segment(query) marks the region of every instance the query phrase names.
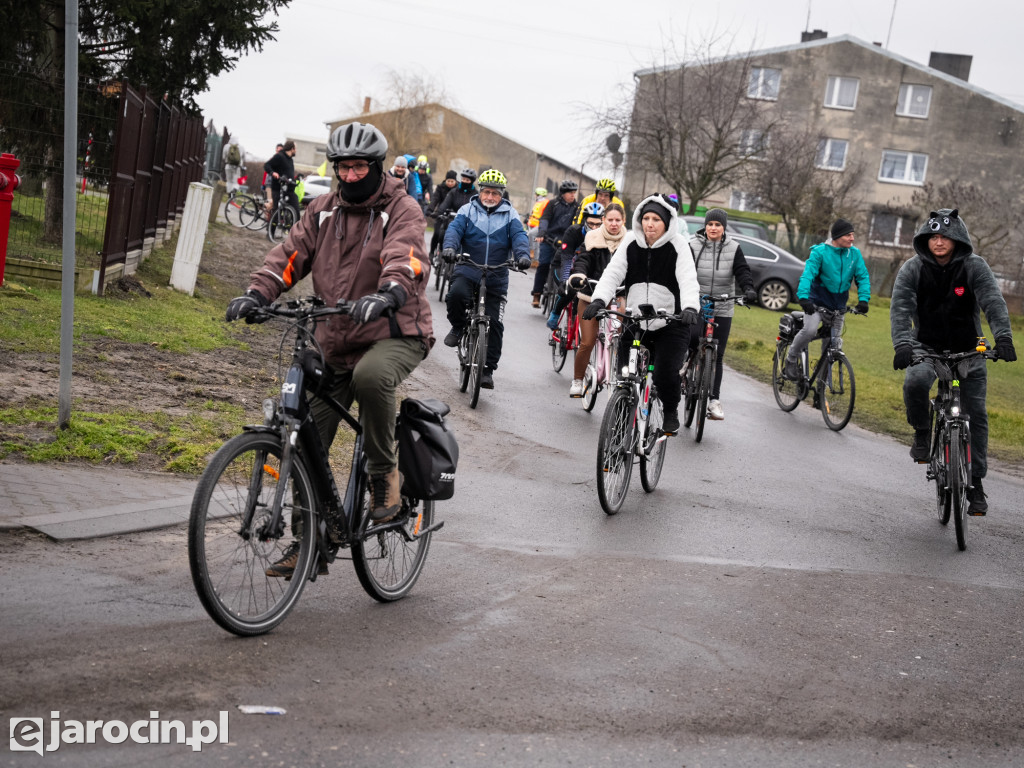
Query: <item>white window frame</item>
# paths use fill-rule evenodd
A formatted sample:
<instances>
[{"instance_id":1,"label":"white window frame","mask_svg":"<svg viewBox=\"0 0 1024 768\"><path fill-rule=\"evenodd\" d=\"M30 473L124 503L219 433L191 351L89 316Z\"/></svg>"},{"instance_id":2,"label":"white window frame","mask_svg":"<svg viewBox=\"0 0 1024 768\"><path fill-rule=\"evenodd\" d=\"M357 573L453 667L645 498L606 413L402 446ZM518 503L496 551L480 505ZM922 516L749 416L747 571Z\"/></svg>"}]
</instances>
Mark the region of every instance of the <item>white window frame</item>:
<instances>
[{"instance_id":1,"label":"white window frame","mask_svg":"<svg viewBox=\"0 0 1024 768\"><path fill-rule=\"evenodd\" d=\"M923 186L927 177L928 154L899 150L884 149L882 155L878 176L878 182ZM883 172L888 156L901 155L905 156L904 174L902 178L884 176ZM921 171L920 179L911 179L914 158L923 158L924 165Z\"/></svg>"},{"instance_id":2,"label":"white window frame","mask_svg":"<svg viewBox=\"0 0 1024 768\"><path fill-rule=\"evenodd\" d=\"M872 214L868 234L868 242L875 245L894 248L913 248L912 242L913 236L916 231L916 224L911 217L891 212L879 211ZM880 216L890 216L895 218L895 225L893 241L879 239L875 236L876 220ZM904 223L910 227L910 233L909 242L905 244L900 242Z\"/></svg>"},{"instance_id":3,"label":"white window frame","mask_svg":"<svg viewBox=\"0 0 1024 768\"><path fill-rule=\"evenodd\" d=\"M825 94L824 106L828 108L838 109L852 111L856 109L856 105L859 94L859 78L849 77L835 75L828 77ZM838 99L841 87L844 81L854 82L855 87L852 105L844 105L835 103Z\"/></svg>"},{"instance_id":4,"label":"white window frame","mask_svg":"<svg viewBox=\"0 0 1024 768\"><path fill-rule=\"evenodd\" d=\"M737 189L732 189L730 197L730 209L741 211L750 211L755 212L759 210L757 197L750 193Z\"/></svg>"},{"instance_id":5,"label":"white window frame","mask_svg":"<svg viewBox=\"0 0 1024 768\"><path fill-rule=\"evenodd\" d=\"M844 171L847 164L847 160L849 151L849 140L829 138L824 138L820 140L815 162L815 167L826 170L840 172ZM831 150L833 145L844 144L841 166L836 166L828 165L823 162L822 157L826 160L832 155Z\"/></svg>"},{"instance_id":6,"label":"white window frame","mask_svg":"<svg viewBox=\"0 0 1024 768\"><path fill-rule=\"evenodd\" d=\"M929 86L918 84L902 83L899 90L896 110L896 114L900 116L904 116L916 119L927 119L930 112L930 105L933 88ZM910 107L913 102L917 92L923 92L927 93L927 101L925 107L924 115L914 114L910 111Z\"/></svg>"},{"instance_id":7,"label":"white window frame","mask_svg":"<svg viewBox=\"0 0 1024 768\"><path fill-rule=\"evenodd\" d=\"M748 84L747 96L752 99L777 101L781 82L781 70L776 68L768 67L752 67ZM765 93L769 81L765 74L775 72L775 94ZM756 83L754 80L756 74Z\"/></svg>"},{"instance_id":8,"label":"white window frame","mask_svg":"<svg viewBox=\"0 0 1024 768\"><path fill-rule=\"evenodd\" d=\"M739 149L741 156L751 159L757 160L762 159L761 154L769 145L770 133L756 129L747 129L742 131L740 140Z\"/></svg>"}]
</instances>

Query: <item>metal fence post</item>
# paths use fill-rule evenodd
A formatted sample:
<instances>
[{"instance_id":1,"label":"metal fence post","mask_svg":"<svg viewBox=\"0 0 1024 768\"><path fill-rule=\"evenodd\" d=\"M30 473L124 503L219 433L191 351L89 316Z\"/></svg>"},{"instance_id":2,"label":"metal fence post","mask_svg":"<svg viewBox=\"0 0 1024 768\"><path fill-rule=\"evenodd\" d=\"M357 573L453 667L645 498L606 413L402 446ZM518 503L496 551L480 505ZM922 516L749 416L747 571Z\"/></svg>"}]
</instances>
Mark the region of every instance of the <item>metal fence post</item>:
<instances>
[{"instance_id":1,"label":"metal fence post","mask_svg":"<svg viewBox=\"0 0 1024 768\"><path fill-rule=\"evenodd\" d=\"M15 172L20 165L20 161L12 154L4 153L0 155L0 285L3 285L8 240L13 199L13 193L20 185L20 178Z\"/></svg>"}]
</instances>

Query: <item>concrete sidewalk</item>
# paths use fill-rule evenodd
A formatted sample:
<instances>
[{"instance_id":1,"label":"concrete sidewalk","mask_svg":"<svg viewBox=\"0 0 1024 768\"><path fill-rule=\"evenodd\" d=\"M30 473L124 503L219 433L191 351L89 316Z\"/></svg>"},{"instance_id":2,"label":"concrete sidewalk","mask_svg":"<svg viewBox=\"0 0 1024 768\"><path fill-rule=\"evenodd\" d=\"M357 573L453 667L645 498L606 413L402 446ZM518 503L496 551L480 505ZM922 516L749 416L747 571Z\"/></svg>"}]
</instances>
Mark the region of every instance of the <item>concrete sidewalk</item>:
<instances>
[{"instance_id":1,"label":"concrete sidewalk","mask_svg":"<svg viewBox=\"0 0 1024 768\"><path fill-rule=\"evenodd\" d=\"M198 479L153 472L134 471L122 468L79 465L31 464L0 462L0 529L32 528L58 540L92 538L159 528L187 521L193 495Z\"/></svg>"}]
</instances>

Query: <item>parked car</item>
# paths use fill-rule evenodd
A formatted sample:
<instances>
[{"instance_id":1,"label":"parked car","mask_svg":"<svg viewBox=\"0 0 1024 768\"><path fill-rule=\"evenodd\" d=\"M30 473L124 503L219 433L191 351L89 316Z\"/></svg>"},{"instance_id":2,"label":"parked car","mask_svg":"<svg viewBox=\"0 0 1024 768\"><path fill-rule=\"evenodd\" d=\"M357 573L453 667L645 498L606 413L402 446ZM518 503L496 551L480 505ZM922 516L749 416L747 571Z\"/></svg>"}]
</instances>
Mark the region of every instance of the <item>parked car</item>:
<instances>
[{"instance_id":1,"label":"parked car","mask_svg":"<svg viewBox=\"0 0 1024 768\"><path fill-rule=\"evenodd\" d=\"M304 182L305 183L303 200L301 201L304 206L314 199L322 195L330 192L331 188L332 179L324 176L309 175L305 177Z\"/></svg>"},{"instance_id":2,"label":"parked car","mask_svg":"<svg viewBox=\"0 0 1024 768\"><path fill-rule=\"evenodd\" d=\"M763 240L767 239L767 230L761 225L753 222L749 222L730 219L726 228L729 233L740 234ZM694 234L704 226L704 218L699 216L682 215L677 218L685 222L690 235Z\"/></svg>"},{"instance_id":3,"label":"parked car","mask_svg":"<svg viewBox=\"0 0 1024 768\"><path fill-rule=\"evenodd\" d=\"M726 231L727 237L735 240L740 246L751 271L760 306L773 311L783 311L794 300L799 281L804 269L804 262L784 249L764 240ZM685 234L682 227L690 224L687 220L698 217L681 217L680 232ZM703 227L703 219L699 221Z\"/></svg>"}]
</instances>

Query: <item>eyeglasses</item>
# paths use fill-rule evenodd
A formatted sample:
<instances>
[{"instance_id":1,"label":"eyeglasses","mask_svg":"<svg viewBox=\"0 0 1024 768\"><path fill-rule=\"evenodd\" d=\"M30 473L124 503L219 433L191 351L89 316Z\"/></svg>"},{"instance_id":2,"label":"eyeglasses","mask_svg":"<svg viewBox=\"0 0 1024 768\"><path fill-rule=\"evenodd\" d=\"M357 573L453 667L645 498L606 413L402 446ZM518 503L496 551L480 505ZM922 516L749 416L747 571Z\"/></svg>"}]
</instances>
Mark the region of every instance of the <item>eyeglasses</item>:
<instances>
[{"instance_id":1,"label":"eyeglasses","mask_svg":"<svg viewBox=\"0 0 1024 768\"><path fill-rule=\"evenodd\" d=\"M370 164L366 162L359 162L347 163L337 162L334 167L337 174L341 177L347 177L350 173L354 174L356 179L360 179L366 176L370 168Z\"/></svg>"},{"instance_id":2,"label":"eyeglasses","mask_svg":"<svg viewBox=\"0 0 1024 768\"><path fill-rule=\"evenodd\" d=\"M600 227L602 222L600 221L595 222L591 221L586 221L585 224L587 228L592 230Z\"/></svg>"}]
</instances>

